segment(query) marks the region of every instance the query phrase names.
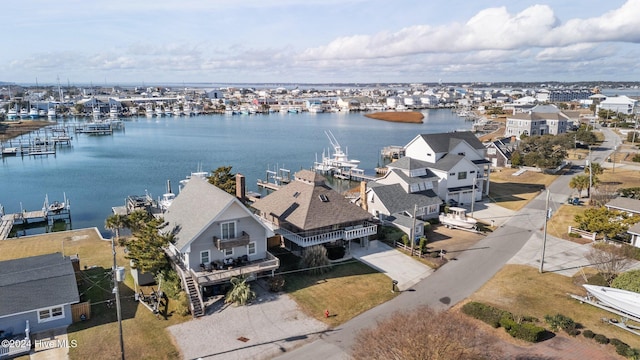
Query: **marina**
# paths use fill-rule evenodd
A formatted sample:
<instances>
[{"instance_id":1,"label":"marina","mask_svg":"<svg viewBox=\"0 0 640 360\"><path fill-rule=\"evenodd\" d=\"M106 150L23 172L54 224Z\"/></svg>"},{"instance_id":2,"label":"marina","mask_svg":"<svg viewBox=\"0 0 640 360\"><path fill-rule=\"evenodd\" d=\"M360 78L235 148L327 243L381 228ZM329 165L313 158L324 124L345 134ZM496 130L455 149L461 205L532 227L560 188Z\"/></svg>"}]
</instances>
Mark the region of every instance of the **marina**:
<instances>
[{"instance_id":1,"label":"marina","mask_svg":"<svg viewBox=\"0 0 640 360\"><path fill-rule=\"evenodd\" d=\"M357 168L366 170L364 174L374 174L375 168L384 165L380 150L391 144L406 144L418 134L452 131L470 124L447 109L426 111L424 124L393 123L368 119L362 113L326 112L313 114L306 112L294 114L277 112L266 115L232 116L218 115L203 115L191 117L137 117L124 121L126 131L115 131L112 136L93 136L69 132L71 146L57 146L56 156L5 156L0 163L1 203L8 213L20 213L22 203L26 209L42 208L42 194L65 192L74 199L74 210L71 215L74 228L95 227L106 237L112 236L109 230L104 229L104 221L112 213L112 206L124 205L124 199L131 194L146 194L156 201L166 193L166 181L180 185L188 180L186 176L208 176L210 171L222 166L232 166L232 173L242 173L246 177L247 191L264 196L270 191L256 184L259 179L265 179L266 170L289 169L293 173L303 169L313 169L315 154L327 147L328 140L323 131L331 130L341 145L348 145L349 155L360 161ZM342 193L358 184L333 177L327 177L327 184ZM52 126L71 130L83 121L58 119ZM27 235L41 233L42 229L25 229ZM39 136L33 131L30 139L45 137L43 128ZM286 164L275 164L280 159L286 159Z\"/></svg>"}]
</instances>

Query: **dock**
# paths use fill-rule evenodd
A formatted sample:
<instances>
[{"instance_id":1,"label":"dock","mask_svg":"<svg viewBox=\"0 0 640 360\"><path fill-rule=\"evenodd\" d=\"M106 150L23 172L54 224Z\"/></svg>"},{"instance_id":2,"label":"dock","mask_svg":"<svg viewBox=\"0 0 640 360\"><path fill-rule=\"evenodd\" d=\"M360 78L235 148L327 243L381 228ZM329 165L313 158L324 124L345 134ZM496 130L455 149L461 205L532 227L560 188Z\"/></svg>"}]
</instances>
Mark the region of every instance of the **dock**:
<instances>
[{"instance_id":1,"label":"dock","mask_svg":"<svg viewBox=\"0 0 640 360\"><path fill-rule=\"evenodd\" d=\"M49 204L48 199L48 195L45 199L44 205L42 209L33 211L22 210L22 212L5 214L4 207L0 206L0 241L7 240L14 226L18 225L27 226L25 225L43 224L46 228L47 232L53 228L54 223L58 220L64 220L67 224L71 225L71 216L69 203L66 195L63 203L54 202L53 204Z\"/></svg>"},{"instance_id":2,"label":"dock","mask_svg":"<svg viewBox=\"0 0 640 360\"><path fill-rule=\"evenodd\" d=\"M280 189L281 187L282 186L271 182L270 182L260 179L258 179L257 184L258 187L261 187L267 189L276 191Z\"/></svg>"}]
</instances>

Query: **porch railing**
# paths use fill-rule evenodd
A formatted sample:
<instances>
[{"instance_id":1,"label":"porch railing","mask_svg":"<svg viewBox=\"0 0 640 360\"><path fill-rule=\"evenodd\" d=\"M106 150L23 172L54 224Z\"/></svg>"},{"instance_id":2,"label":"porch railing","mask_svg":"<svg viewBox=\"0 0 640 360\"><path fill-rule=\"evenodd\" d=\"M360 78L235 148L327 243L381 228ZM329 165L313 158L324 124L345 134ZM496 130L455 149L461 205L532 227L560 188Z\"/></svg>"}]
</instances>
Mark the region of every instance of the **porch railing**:
<instances>
[{"instance_id":1,"label":"porch railing","mask_svg":"<svg viewBox=\"0 0 640 360\"><path fill-rule=\"evenodd\" d=\"M193 269L189 269L192 275L199 285L210 285L227 281L233 277L238 277L245 276L265 271L274 270L279 267L279 259L267 251L265 259L251 261L246 265L224 270L196 271Z\"/></svg>"}]
</instances>

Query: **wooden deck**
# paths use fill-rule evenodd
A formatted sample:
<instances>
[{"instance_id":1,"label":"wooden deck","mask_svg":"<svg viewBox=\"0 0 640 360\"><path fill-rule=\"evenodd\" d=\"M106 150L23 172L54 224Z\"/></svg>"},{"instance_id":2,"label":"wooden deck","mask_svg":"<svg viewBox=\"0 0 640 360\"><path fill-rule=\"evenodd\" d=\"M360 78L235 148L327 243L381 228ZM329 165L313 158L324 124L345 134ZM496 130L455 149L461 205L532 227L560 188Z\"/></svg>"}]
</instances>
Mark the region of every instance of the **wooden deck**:
<instances>
[{"instance_id":1,"label":"wooden deck","mask_svg":"<svg viewBox=\"0 0 640 360\"><path fill-rule=\"evenodd\" d=\"M192 276L200 286L204 286L211 285L228 281L233 277L247 276L261 272L275 270L279 267L279 259L271 254L267 252L267 256L265 259L253 261L247 264L247 265L235 267L224 270L198 271L190 270Z\"/></svg>"},{"instance_id":2,"label":"wooden deck","mask_svg":"<svg viewBox=\"0 0 640 360\"><path fill-rule=\"evenodd\" d=\"M9 236L11 230L16 222L24 224L29 222L33 220L37 220L44 221L47 219L47 212L43 210L38 210L34 211L25 211L22 213L17 213L7 214L3 215L0 221L0 240L6 240Z\"/></svg>"}]
</instances>

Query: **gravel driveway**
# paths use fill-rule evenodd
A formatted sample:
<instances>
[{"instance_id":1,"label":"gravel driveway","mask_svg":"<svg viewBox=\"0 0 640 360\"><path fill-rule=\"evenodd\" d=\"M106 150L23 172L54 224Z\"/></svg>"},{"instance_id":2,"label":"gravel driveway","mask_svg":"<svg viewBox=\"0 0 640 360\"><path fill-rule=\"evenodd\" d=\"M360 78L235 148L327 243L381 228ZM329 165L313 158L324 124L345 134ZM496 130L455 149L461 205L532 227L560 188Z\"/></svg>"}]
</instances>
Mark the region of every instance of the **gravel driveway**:
<instances>
[{"instance_id":1,"label":"gravel driveway","mask_svg":"<svg viewBox=\"0 0 640 360\"><path fill-rule=\"evenodd\" d=\"M258 296L251 305L238 307L226 305L221 299L207 308L207 315L187 322L169 327L168 329L185 359L268 359L315 339L328 329L327 325L303 314L296 303L287 295L283 293L274 294L269 292L258 282L251 282L252 288Z\"/></svg>"}]
</instances>

